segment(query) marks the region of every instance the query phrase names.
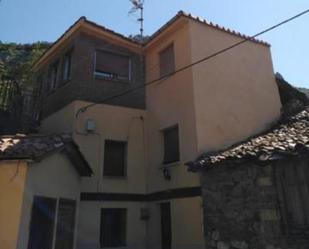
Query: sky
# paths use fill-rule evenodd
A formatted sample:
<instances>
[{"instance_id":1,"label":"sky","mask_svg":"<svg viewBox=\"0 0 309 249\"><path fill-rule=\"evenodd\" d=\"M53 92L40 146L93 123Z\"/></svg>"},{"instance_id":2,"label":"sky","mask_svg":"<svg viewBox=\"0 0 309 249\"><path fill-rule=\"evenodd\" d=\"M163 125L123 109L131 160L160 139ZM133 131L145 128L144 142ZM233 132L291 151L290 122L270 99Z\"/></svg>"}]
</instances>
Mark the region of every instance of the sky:
<instances>
[{"instance_id":1,"label":"sky","mask_svg":"<svg viewBox=\"0 0 309 249\"><path fill-rule=\"evenodd\" d=\"M139 25L136 20L138 15L127 15L132 6L129 0L55 0L51 1L45 0L0 0L0 41L7 42L27 43L39 41L53 42L81 16L85 16L90 20L125 35L135 34L139 33ZM145 0L144 6L145 10L145 34L150 35L162 26L180 10L184 11L221 25L248 35L253 35L309 8L309 0L194 0ZM296 86L309 88L309 13L279 28L259 37L271 44L271 50L275 72L280 72L286 80Z\"/></svg>"}]
</instances>

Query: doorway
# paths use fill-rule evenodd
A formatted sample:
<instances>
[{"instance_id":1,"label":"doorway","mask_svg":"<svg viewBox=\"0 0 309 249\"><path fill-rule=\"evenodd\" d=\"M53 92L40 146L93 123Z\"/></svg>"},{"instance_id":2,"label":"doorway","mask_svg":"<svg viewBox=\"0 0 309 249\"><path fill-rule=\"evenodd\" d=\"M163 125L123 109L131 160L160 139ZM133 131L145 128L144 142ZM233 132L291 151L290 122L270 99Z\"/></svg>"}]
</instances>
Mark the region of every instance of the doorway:
<instances>
[{"instance_id":1,"label":"doorway","mask_svg":"<svg viewBox=\"0 0 309 249\"><path fill-rule=\"evenodd\" d=\"M170 202L160 203L161 219L161 241L162 249L171 249L172 240L171 221L171 211Z\"/></svg>"}]
</instances>

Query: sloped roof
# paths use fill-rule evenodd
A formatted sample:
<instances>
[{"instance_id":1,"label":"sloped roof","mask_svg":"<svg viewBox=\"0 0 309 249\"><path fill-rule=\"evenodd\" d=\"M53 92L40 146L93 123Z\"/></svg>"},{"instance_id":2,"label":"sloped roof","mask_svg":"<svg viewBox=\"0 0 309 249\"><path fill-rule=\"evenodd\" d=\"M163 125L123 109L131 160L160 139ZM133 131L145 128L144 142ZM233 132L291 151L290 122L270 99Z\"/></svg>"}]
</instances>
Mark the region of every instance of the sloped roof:
<instances>
[{"instance_id":1,"label":"sloped roof","mask_svg":"<svg viewBox=\"0 0 309 249\"><path fill-rule=\"evenodd\" d=\"M266 161L271 160L277 160L292 155L296 155L309 149L309 105L303 111L291 117L287 120L276 125L274 128L267 132L258 136L251 138L244 142L233 146L226 150L212 153L208 153L201 156L195 161L186 163L190 171L196 171L213 168L223 163L239 163L250 160Z\"/></svg>"},{"instance_id":2,"label":"sloped roof","mask_svg":"<svg viewBox=\"0 0 309 249\"><path fill-rule=\"evenodd\" d=\"M87 24L100 30L108 33L112 35L128 42L135 45L140 45L147 46L154 38L158 36L171 25L176 22L179 18L183 17L188 18L216 29L247 40L267 46L271 46L268 43L261 40L255 39L251 39L251 37L240 33L236 31L232 30L211 22L206 21L206 20L192 15L183 11L179 11L176 15L160 28L153 34L144 42L139 42L131 38L114 31L104 26L98 24L89 20L84 16L81 17L62 34L52 45L49 49L44 52L42 56L38 59L34 65L34 69L38 65L47 54L54 50L57 45L61 43L64 38L76 27L81 24Z\"/></svg>"},{"instance_id":3,"label":"sloped roof","mask_svg":"<svg viewBox=\"0 0 309 249\"><path fill-rule=\"evenodd\" d=\"M270 44L264 41L255 38L251 38L251 37L236 31L219 25L208 21L204 19L185 12L183 11L179 11L176 15L165 24L158 30L152 35L150 37L145 44L146 45L161 33L167 28L175 22L181 17L184 17L208 26L224 32L228 33L232 35L237 36L245 40L249 40L253 42L261 44L266 46L270 46Z\"/></svg>"},{"instance_id":4,"label":"sloped roof","mask_svg":"<svg viewBox=\"0 0 309 249\"><path fill-rule=\"evenodd\" d=\"M0 136L0 160L12 160L21 159L27 160L40 161L53 153L58 152L64 152L72 163L78 172L82 176L89 176L93 173L88 163L83 156L78 147L74 142L72 138L69 134L63 133L64 134L43 135L39 134L29 135L24 135L20 134L7 136Z\"/></svg>"}]
</instances>

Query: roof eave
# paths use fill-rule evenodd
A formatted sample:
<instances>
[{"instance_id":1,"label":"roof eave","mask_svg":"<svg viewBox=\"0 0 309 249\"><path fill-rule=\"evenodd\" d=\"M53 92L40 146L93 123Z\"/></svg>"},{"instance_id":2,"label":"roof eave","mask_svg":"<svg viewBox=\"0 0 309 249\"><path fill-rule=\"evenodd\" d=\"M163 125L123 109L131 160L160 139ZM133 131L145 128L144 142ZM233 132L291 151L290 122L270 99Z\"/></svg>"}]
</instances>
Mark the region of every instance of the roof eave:
<instances>
[{"instance_id":1,"label":"roof eave","mask_svg":"<svg viewBox=\"0 0 309 249\"><path fill-rule=\"evenodd\" d=\"M44 63L63 43L69 39L77 32L82 30L83 29L87 31L88 30L98 33L100 35L104 35L109 38L114 39L118 41L123 43L125 45L130 47L134 49L139 49L140 51L141 45L141 44L126 37L118 33L97 24L88 20L84 17L81 17L60 36L44 54L34 63L33 67L32 67L34 71L37 71Z\"/></svg>"}]
</instances>

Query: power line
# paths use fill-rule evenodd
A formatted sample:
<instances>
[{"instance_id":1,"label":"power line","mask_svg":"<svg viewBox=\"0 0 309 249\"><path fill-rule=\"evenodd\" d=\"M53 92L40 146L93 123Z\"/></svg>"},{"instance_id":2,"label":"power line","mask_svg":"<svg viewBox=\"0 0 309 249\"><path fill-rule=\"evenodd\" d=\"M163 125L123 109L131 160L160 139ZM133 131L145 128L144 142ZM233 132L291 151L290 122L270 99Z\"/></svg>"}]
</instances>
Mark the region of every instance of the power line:
<instances>
[{"instance_id":1,"label":"power line","mask_svg":"<svg viewBox=\"0 0 309 249\"><path fill-rule=\"evenodd\" d=\"M148 86L160 81L166 79L171 76L183 71L198 64L206 61L230 50L242 44L253 40L257 37L268 32L273 30L279 27L300 17L308 13L309 13L309 9L308 9L304 11L287 19L260 32L254 35L247 38L245 38L241 41L235 43L212 54L185 66L176 70L175 71L164 76L159 77L144 84L140 86L135 87L118 94L106 98L101 102L104 102L112 100L128 94L140 89L145 88ZM93 103L80 108L79 108L77 112L76 111L76 116L77 118L80 113L80 112L84 112L89 108L91 107L103 103Z\"/></svg>"}]
</instances>

